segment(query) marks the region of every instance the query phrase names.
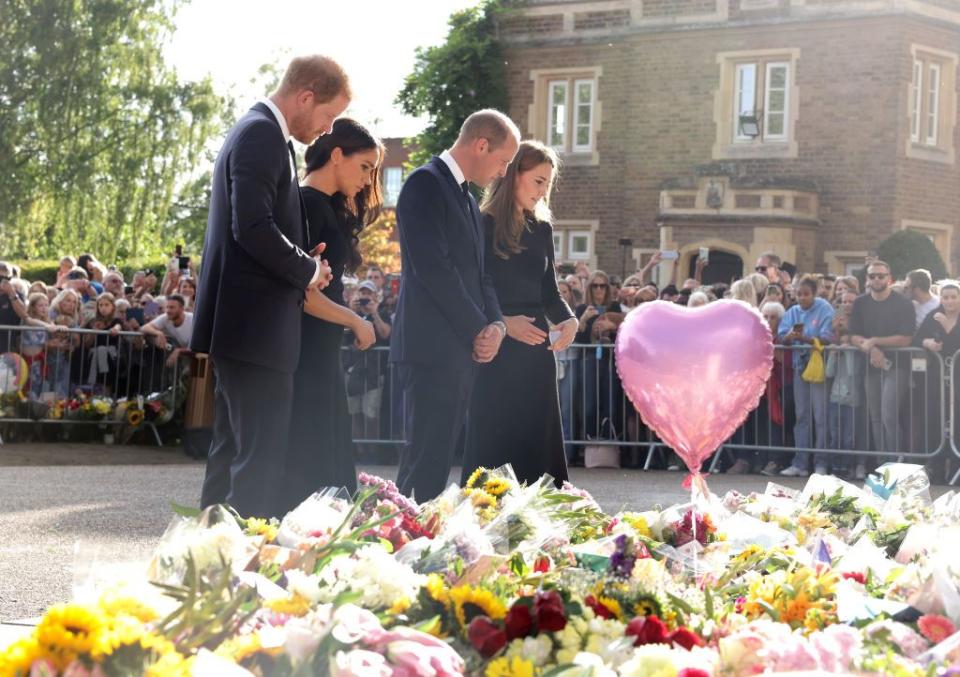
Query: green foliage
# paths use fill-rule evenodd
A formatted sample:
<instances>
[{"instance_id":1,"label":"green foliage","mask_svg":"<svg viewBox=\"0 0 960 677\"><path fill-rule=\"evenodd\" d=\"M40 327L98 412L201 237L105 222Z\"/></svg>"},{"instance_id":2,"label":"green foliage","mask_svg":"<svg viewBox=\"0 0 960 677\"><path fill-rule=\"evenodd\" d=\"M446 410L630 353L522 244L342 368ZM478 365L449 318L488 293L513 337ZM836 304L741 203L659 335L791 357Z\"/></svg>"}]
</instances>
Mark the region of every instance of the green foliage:
<instances>
[{"instance_id":1,"label":"green foliage","mask_svg":"<svg viewBox=\"0 0 960 677\"><path fill-rule=\"evenodd\" d=\"M210 82L184 83L164 61L161 49L172 33L172 17L183 0L0 0L0 172L0 237L5 258L49 257L90 250L106 263L168 252L176 242L185 242L191 250L198 251L206 217L206 187L210 178L200 173L211 162L211 142L223 133L225 101L216 95Z\"/></svg>"},{"instance_id":2,"label":"green foliage","mask_svg":"<svg viewBox=\"0 0 960 677\"><path fill-rule=\"evenodd\" d=\"M930 239L922 234L908 230L902 230L896 232L881 243L878 248L878 257L891 266L891 271L895 279L902 279L909 271L919 268L929 269L934 281L948 277L947 268L940 254Z\"/></svg>"},{"instance_id":3,"label":"green foliage","mask_svg":"<svg viewBox=\"0 0 960 677\"><path fill-rule=\"evenodd\" d=\"M29 282L41 281L51 285L55 284L60 260L45 259L22 262L12 260L11 262L21 267L21 277ZM134 273L140 270L151 269L157 271L161 278L168 262L168 257L156 257L120 261L117 266L127 283L131 282Z\"/></svg>"},{"instance_id":4,"label":"green foliage","mask_svg":"<svg viewBox=\"0 0 960 677\"><path fill-rule=\"evenodd\" d=\"M430 121L426 128L416 139L418 150L410 156L410 165L418 166L453 143L465 118L477 110L487 108L505 110L508 102L503 54L495 38L495 17L505 9L506 0L487 0L480 5L453 13L448 22L450 28L445 44L417 49L415 66L396 100L406 114L418 116L427 115Z\"/></svg>"}]
</instances>

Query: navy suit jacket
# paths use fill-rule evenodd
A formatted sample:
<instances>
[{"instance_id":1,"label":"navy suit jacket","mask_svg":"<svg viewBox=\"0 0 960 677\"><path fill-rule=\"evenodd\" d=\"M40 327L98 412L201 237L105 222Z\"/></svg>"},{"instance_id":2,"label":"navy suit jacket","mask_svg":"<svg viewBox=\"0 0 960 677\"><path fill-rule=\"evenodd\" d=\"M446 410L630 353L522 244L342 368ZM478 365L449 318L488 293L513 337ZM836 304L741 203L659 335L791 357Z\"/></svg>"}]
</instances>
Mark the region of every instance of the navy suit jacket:
<instances>
[{"instance_id":1,"label":"navy suit jacket","mask_svg":"<svg viewBox=\"0 0 960 677\"><path fill-rule=\"evenodd\" d=\"M479 209L472 195L465 195L445 163L435 156L429 163L416 169L405 181L397 203L397 215L403 275L391 340L390 361L428 365L467 366L472 359L473 340L489 323L503 319L492 280L484 271L484 242Z\"/></svg>"},{"instance_id":2,"label":"navy suit jacket","mask_svg":"<svg viewBox=\"0 0 960 677\"><path fill-rule=\"evenodd\" d=\"M305 290L316 271L316 262L302 250L307 245L306 224L297 178L291 168L291 157L278 121L266 105L258 102L230 131L214 165L210 207L198 287L191 350L234 359L292 374L299 362L302 309Z\"/></svg>"}]
</instances>

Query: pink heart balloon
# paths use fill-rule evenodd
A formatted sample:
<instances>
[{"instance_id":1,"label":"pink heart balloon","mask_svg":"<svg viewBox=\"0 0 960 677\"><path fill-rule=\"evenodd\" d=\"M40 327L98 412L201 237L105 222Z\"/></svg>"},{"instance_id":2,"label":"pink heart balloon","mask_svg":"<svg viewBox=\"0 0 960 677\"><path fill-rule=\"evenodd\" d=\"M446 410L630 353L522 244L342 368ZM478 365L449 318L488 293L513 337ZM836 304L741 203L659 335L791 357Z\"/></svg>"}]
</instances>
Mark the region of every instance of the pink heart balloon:
<instances>
[{"instance_id":1,"label":"pink heart balloon","mask_svg":"<svg viewBox=\"0 0 960 677\"><path fill-rule=\"evenodd\" d=\"M617 368L626 393L645 423L683 459L691 473L697 474L703 461L713 454L735 431L759 403L771 372L774 350L769 328L757 310L740 301L721 300L701 307L690 309L676 304L659 301L643 304L629 313L619 329L615 347Z\"/></svg>"}]
</instances>

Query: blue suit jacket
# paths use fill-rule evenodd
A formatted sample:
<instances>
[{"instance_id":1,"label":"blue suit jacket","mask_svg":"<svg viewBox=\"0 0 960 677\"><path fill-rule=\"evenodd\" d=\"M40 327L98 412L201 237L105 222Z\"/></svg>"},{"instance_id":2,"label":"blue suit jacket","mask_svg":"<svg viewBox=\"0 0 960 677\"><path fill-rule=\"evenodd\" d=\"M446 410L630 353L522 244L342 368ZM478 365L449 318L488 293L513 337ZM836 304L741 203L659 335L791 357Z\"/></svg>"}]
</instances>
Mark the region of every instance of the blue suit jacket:
<instances>
[{"instance_id":1,"label":"blue suit jacket","mask_svg":"<svg viewBox=\"0 0 960 677\"><path fill-rule=\"evenodd\" d=\"M258 103L230 130L215 164L191 344L192 350L231 358L286 372L294 372L299 361L303 293L316 271L316 264L302 249L307 245L306 226L297 179L291 169L291 157L278 122L265 104Z\"/></svg>"},{"instance_id":2,"label":"blue suit jacket","mask_svg":"<svg viewBox=\"0 0 960 677\"><path fill-rule=\"evenodd\" d=\"M435 156L430 162L414 171L405 182L398 199L397 212L403 275L391 340L391 361L432 365L465 366L471 362L473 340L487 324L503 319L492 281L484 271L484 241L479 210L473 196L464 194L445 163Z\"/></svg>"}]
</instances>

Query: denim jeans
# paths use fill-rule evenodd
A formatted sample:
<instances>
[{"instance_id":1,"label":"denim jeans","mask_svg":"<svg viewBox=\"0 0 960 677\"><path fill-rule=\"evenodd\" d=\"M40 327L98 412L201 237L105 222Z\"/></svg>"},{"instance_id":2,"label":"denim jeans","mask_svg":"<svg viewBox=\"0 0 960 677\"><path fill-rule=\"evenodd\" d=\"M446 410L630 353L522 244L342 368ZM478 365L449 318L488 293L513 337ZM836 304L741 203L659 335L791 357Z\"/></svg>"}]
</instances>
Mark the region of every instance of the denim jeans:
<instances>
[{"instance_id":1,"label":"denim jeans","mask_svg":"<svg viewBox=\"0 0 960 677\"><path fill-rule=\"evenodd\" d=\"M573 357L560 360L563 368L563 377L558 380L558 385L565 453L568 461L574 460L576 453L575 446L568 441L576 438L578 413L582 398L579 389L581 362L578 354ZM567 349L566 353L571 353L578 349Z\"/></svg>"},{"instance_id":2,"label":"denim jeans","mask_svg":"<svg viewBox=\"0 0 960 677\"><path fill-rule=\"evenodd\" d=\"M851 450L855 448L855 427L856 423L855 410L852 406L829 403L828 408L829 438L829 448L837 450ZM831 468L834 472L843 473L849 471L851 462L855 461L858 457L852 453L846 454L834 455L831 464Z\"/></svg>"},{"instance_id":3,"label":"denim jeans","mask_svg":"<svg viewBox=\"0 0 960 677\"><path fill-rule=\"evenodd\" d=\"M796 421L794 428L794 439L796 447L827 449L827 392L826 383L808 383L801 378L802 370L795 369L793 386ZM794 467L805 471L809 469L809 452L799 451L794 455L792 463ZM827 454L816 453L814 457L815 466L827 465L829 458Z\"/></svg>"},{"instance_id":4,"label":"denim jeans","mask_svg":"<svg viewBox=\"0 0 960 677\"><path fill-rule=\"evenodd\" d=\"M865 378L867 409L874 450L895 453L902 450L904 438L904 430L900 420L901 404L906 399L911 377L909 372L895 367L889 370L882 370L869 366Z\"/></svg>"}]
</instances>

